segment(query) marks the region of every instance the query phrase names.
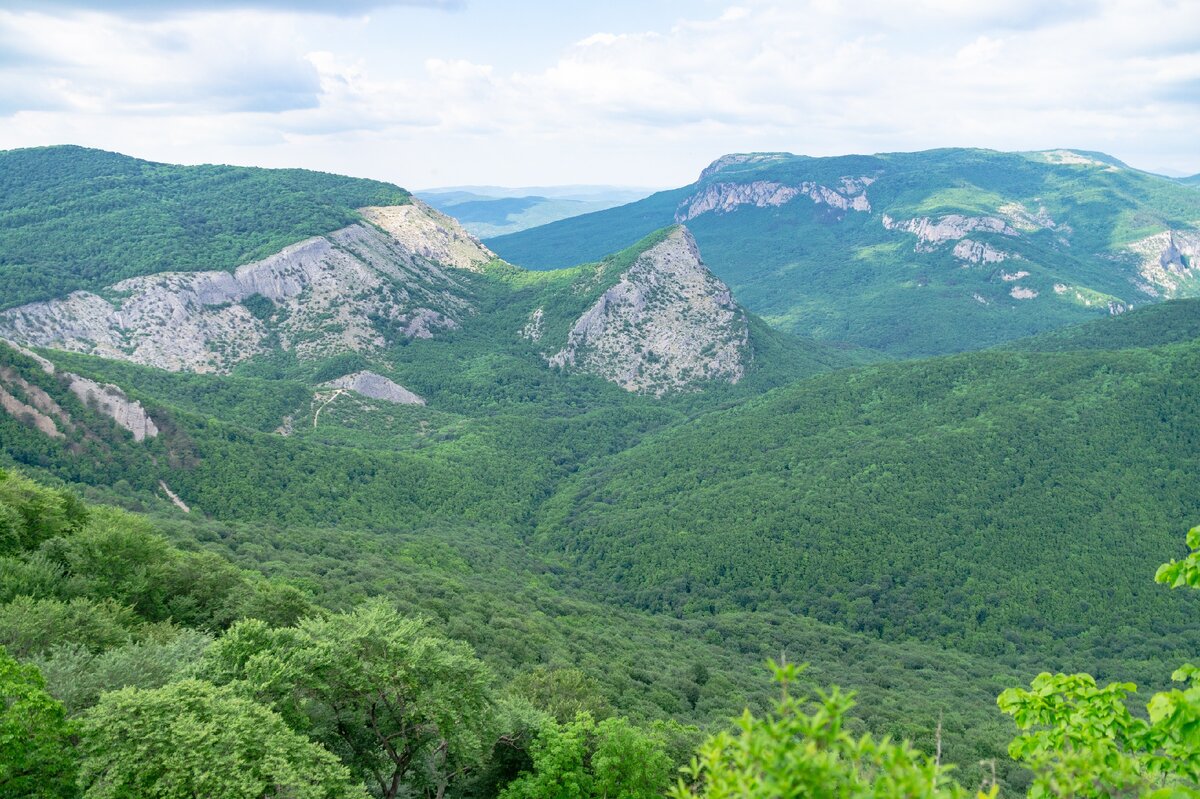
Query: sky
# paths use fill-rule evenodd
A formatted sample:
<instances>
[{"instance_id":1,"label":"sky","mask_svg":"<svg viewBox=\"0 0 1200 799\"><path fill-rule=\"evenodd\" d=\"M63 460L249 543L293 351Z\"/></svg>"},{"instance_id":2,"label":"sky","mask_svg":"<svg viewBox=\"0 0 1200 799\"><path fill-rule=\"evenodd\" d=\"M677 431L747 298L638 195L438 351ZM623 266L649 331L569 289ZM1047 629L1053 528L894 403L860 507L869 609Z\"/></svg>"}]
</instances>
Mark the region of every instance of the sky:
<instances>
[{"instance_id":1,"label":"sky","mask_svg":"<svg viewBox=\"0 0 1200 799\"><path fill-rule=\"evenodd\" d=\"M414 189L462 184L527 185L598 184L671 188L691 182L704 165L726 152L780 150L816 156L966 146L1011 150L1072 148L1104 151L1140 168L1172 175L1200 173L1200 3L1195 0L855 0L688 0L341 0L0 0L0 149L67 143L103 148L158 161L301 167L387 180Z\"/></svg>"}]
</instances>

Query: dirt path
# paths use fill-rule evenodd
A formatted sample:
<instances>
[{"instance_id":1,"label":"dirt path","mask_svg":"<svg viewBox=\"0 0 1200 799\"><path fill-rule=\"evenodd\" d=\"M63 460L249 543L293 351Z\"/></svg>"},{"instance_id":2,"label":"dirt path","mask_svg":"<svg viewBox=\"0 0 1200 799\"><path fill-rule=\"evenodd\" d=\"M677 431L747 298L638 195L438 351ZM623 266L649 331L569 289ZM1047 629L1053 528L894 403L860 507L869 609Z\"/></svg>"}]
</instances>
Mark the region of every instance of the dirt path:
<instances>
[{"instance_id":1,"label":"dirt path","mask_svg":"<svg viewBox=\"0 0 1200 799\"><path fill-rule=\"evenodd\" d=\"M190 508L179 496L174 493L164 481L160 479L159 484L162 489L174 505L186 513L190 513Z\"/></svg>"},{"instance_id":2,"label":"dirt path","mask_svg":"<svg viewBox=\"0 0 1200 799\"><path fill-rule=\"evenodd\" d=\"M339 396L346 393L347 389L336 389L330 397L315 412L313 420L313 427L316 428L318 424L320 414L322 410Z\"/></svg>"}]
</instances>

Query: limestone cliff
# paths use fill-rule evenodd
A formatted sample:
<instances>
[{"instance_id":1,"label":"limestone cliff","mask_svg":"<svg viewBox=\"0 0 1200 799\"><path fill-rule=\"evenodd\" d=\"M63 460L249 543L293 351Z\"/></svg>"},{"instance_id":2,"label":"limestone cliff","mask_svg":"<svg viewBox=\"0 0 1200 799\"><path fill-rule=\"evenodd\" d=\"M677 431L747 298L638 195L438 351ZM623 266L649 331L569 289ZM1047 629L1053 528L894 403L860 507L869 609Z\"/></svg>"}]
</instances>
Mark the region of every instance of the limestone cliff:
<instances>
[{"instance_id":1,"label":"limestone cliff","mask_svg":"<svg viewBox=\"0 0 1200 799\"><path fill-rule=\"evenodd\" d=\"M421 397L387 378L370 371L359 371L322 384L325 388L348 390L368 398L377 399L398 404L407 404L426 405L425 400Z\"/></svg>"},{"instance_id":2,"label":"limestone cliff","mask_svg":"<svg viewBox=\"0 0 1200 799\"><path fill-rule=\"evenodd\" d=\"M659 394L691 388L708 381L736 382L743 376L751 356L746 314L732 299L729 289L704 266L692 235L681 226L639 256L630 268L573 324L561 349L547 357L552 365L597 375L632 392Z\"/></svg>"},{"instance_id":3,"label":"limestone cliff","mask_svg":"<svg viewBox=\"0 0 1200 799\"><path fill-rule=\"evenodd\" d=\"M79 291L60 299L26 305L0 313L0 335L28 344L127 360L174 371L226 372L239 363L276 345L303 358L316 358L349 350L368 352L384 345L387 338L427 338L457 326L473 310L458 269L475 269L495 257L453 221L418 202L397 208L362 208L364 222L295 244L274 255L228 272L170 272L124 280L99 293Z\"/></svg>"},{"instance_id":4,"label":"limestone cliff","mask_svg":"<svg viewBox=\"0 0 1200 799\"><path fill-rule=\"evenodd\" d=\"M158 436L159 429L140 402L131 399L117 386L98 382L69 372L59 372L51 362L12 342L3 342L21 354L36 361L42 370L48 374L57 375L66 388L86 406L111 419L120 427L130 432L135 440L140 441ZM64 408L40 387L31 383L10 366L0 367L0 407L15 417L29 419L37 429L49 436L56 438L64 437L64 431L74 430L75 422Z\"/></svg>"},{"instance_id":5,"label":"limestone cliff","mask_svg":"<svg viewBox=\"0 0 1200 799\"><path fill-rule=\"evenodd\" d=\"M1138 272L1143 281L1139 286L1142 291L1154 297L1172 298L1200 294L1200 234L1194 231L1170 229L1129 244L1128 248L1138 260Z\"/></svg>"},{"instance_id":6,"label":"limestone cliff","mask_svg":"<svg viewBox=\"0 0 1200 799\"><path fill-rule=\"evenodd\" d=\"M773 181L721 182L707 184L681 202L675 214L676 222L685 222L710 212L728 213L743 205L762 207L779 206L805 196L817 205L825 205L839 211L870 212L871 206L865 191L874 179L865 177L843 177L836 189L809 181L789 185Z\"/></svg>"}]
</instances>

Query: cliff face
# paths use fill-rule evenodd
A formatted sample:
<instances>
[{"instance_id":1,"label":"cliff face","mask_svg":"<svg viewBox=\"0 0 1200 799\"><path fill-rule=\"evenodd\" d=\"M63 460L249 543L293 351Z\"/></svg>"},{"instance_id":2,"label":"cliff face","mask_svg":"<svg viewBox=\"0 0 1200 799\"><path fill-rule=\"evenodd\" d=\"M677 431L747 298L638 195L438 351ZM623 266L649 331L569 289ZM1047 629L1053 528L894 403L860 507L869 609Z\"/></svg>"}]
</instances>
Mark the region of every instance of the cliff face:
<instances>
[{"instance_id":1,"label":"cliff face","mask_svg":"<svg viewBox=\"0 0 1200 799\"><path fill-rule=\"evenodd\" d=\"M476 269L494 256L448 218L419 203L407 206L363 209L365 222L297 243L268 258L228 272L170 272L124 280L99 293L79 291L64 298L22 306L0 314L0 334L26 344L123 359L174 371L227 372L236 364L276 346L293 351L301 358L315 358L348 350L368 352L382 346L388 337L427 338L454 327L473 310L459 269Z\"/></svg>"},{"instance_id":2,"label":"cliff face","mask_svg":"<svg viewBox=\"0 0 1200 799\"><path fill-rule=\"evenodd\" d=\"M838 211L870 212L871 206L865 192L874 179L868 177L843 177L835 189L808 180L792 185L772 181L724 182L708 184L682 202L676 212L674 221L685 222L708 212L727 213L742 205L761 207L779 206L804 196L815 204L828 206Z\"/></svg>"},{"instance_id":3,"label":"cliff face","mask_svg":"<svg viewBox=\"0 0 1200 799\"><path fill-rule=\"evenodd\" d=\"M681 226L663 241L645 251L620 277L573 325L562 348L547 358L552 365L597 375L633 392L660 394L670 391L690 389L708 381L736 382L743 376L751 356L746 314L732 299L728 287L705 268L692 235ZM532 319L525 335L540 340L539 319Z\"/></svg>"},{"instance_id":4,"label":"cliff face","mask_svg":"<svg viewBox=\"0 0 1200 799\"><path fill-rule=\"evenodd\" d=\"M34 360L46 374L57 375L66 388L85 405L111 419L120 427L131 433L136 442L158 436L159 429L140 402L131 399L117 386L98 382L69 372L58 372L51 362L11 342L3 342L25 356ZM40 387L29 382L15 369L9 366L0 367L0 408L17 418L26 420L43 433L53 438L63 438L66 431L73 430L76 423L65 409Z\"/></svg>"},{"instance_id":5,"label":"cliff face","mask_svg":"<svg viewBox=\"0 0 1200 799\"><path fill-rule=\"evenodd\" d=\"M1169 229L1162 232L1131 243L1128 248L1138 260L1138 273L1142 279L1138 287L1148 295L1167 299L1194 293L1200 286L1200 233L1184 230Z\"/></svg>"}]
</instances>

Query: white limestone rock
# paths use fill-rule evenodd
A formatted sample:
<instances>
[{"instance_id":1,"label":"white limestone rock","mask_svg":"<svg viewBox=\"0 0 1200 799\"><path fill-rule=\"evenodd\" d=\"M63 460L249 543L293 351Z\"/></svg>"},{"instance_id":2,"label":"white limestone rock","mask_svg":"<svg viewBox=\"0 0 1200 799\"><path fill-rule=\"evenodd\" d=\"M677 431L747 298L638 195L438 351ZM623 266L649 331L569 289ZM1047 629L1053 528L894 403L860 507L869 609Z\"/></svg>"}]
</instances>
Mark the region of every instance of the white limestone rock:
<instances>
[{"instance_id":1,"label":"white limestone rock","mask_svg":"<svg viewBox=\"0 0 1200 799\"><path fill-rule=\"evenodd\" d=\"M574 324L563 347L546 359L552 365L597 375L629 391L659 395L670 391L692 389L708 381L735 383L743 377L751 356L746 315L733 299L727 286L704 266L692 235L681 226L658 244L646 250L620 278Z\"/></svg>"},{"instance_id":2,"label":"white limestone rock","mask_svg":"<svg viewBox=\"0 0 1200 799\"><path fill-rule=\"evenodd\" d=\"M454 221L422 206L362 209L371 223L357 224L294 244L267 258L227 272L170 272L124 280L99 293L79 291L60 299L26 305L0 313L0 334L30 345L81 352L179 371L226 373L238 363L267 350L269 333L277 333L279 346L309 360L347 351L369 352L386 344L375 324L388 325L396 334L411 338L429 338L459 325L459 319L474 311L456 267L474 268L492 258L490 252L472 240ZM257 317L245 303L255 297L272 305L269 323Z\"/></svg>"},{"instance_id":3,"label":"white limestone rock","mask_svg":"<svg viewBox=\"0 0 1200 799\"><path fill-rule=\"evenodd\" d=\"M1128 249L1138 260L1138 273L1145 282L1138 285L1143 292L1155 297L1171 298L1200 293L1200 232L1193 230L1182 230L1170 229L1128 244Z\"/></svg>"},{"instance_id":4,"label":"white limestone rock","mask_svg":"<svg viewBox=\"0 0 1200 799\"><path fill-rule=\"evenodd\" d=\"M323 383L323 387L353 391L362 396L398 404L426 405L426 400L382 375L368 371L360 371Z\"/></svg>"},{"instance_id":5,"label":"white limestone rock","mask_svg":"<svg viewBox=\"0 0 1200 799\"><path fill-rule=\"evenodd\" d=\"M885 213L882 217L882 225L889 230L897 230L915 235L918 239L914 249L918 252L933 252L942 244L949 241L960 241L975 232L992 233L1015 237L1020 234L1004 219L992 216L967 216L959 214L949 214L936 219L924 217L901 220L896 219Z\"/></svg>"}]
</instances>

